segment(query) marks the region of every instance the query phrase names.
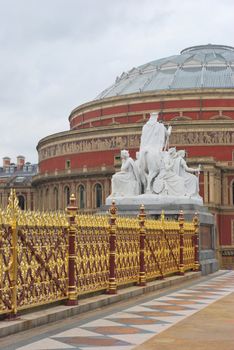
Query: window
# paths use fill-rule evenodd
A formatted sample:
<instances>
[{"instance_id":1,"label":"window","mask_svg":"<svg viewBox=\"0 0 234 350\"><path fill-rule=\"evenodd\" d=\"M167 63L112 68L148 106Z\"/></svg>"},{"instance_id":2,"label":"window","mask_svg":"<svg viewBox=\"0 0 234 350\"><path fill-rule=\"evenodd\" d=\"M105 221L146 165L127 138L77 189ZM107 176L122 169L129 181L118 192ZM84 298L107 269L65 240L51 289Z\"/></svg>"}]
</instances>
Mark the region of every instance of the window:
<instances>
[{"instance_id":1,"label":"window","mask_svg":"<svg viewBox=\"0 0 234 350\"><path fill-rule=\"evenodd\" d=\"M40 198L39 203L41 211L43 208L43 191L41 188L40 193Z\"/></svg>"},{"instance_id":2,"label":"window","mask_svg":"<svg viewBox=\"0 0 234 350\"><path fill-rule=\"evenodd\" d=\"M102 186L100 184L96 184L94 188L95 190L95 204L96 208L99 208L102 204Z\"/></svg>"},{"instance_id":3,"label":"window","mask_svg":"<svg viewBox=\"0 0 234 350\"><path fill-rule=\"evenodd\" d=\"M84 209L85 207L85 189L83 185L79 185L78 188L78 203L79 209Z\"/></svg>"},{"instance_id":4,"label":"window","mask_svg":"<svg viewBox=\"0 0 234 350\"><path fill-rule=\"evenodd\" d=\"M70 169L71 168L71 164L70 160L66 160L66 169Z\"/></svg>"},{"instance_id":5,"label":"window","mask_svg":"<svg viewBox=\"0 0 234 350\"><path fill-rule=\"evenodd\" d=\"M46 210L47 210L51 209L49 207L49 189L47 188L45 192L45 201L44 206Z\"/></svg>"},{"instance_id":6,"label":"window","mask_svg":"<svg viewBox=\"0 0 234 350\"><path fill-rule=\"evenodd\" d=\"M18 205L21 210L25 210L25 199L23 195L19 195L18 198Z\"/></svg>"},{"instance_id":7,"label":"window","mask_svg":"<svg viewBox=\"0 0 234 350\"><path fill-rule=\"evenodd\" d=\"M234 179L229 179L230 182L229 183L227 186L228 186L229 197L227 205L228 204L232 206L234 206ZM225 190L224 188L224 192L225 194ZM228 179L227 180L228 182ZM225 182L224 183L225 185Z\"/></svg>"},{"instance_id":8,"label":"window","mask_svg":"<svg viewBox=\"0 0 234 350\"><path fill-rule=\"evenodd\" d=\"M234 220L232 220L231 223L231 230L232 228L231 233L231 245L234 245Z\"/></svg>"},{"instance_id":9,"label":"window","mask_svg":"<svg viewBox=\"0 0 234 350\"><path fill-rule=\"evenodd\" d=\"M54 209L57 210L59 209L59 205L58 194L58 189L56 186L54 189Z\"/></svg>"},{"instance_id":10,"label":"window","mask_svg":"<svg viewBox=\"0 0 234 350\"><path fill-rule=\"evenodd\" d=\"M67 186L65 186L64 191L64 202L66 207L69 205L70 201L70 188Z\"/></svg>"},{"instance_id":11,"label":"window","mask_svg":"<svg viewBox=\"0 0 234 350\"><path fill-rule=\"evenodd\" d=\"M232 188L231 186L232 194L232 205L234 205L234 182L232 182Z\"/></svg>"}]
</instances>

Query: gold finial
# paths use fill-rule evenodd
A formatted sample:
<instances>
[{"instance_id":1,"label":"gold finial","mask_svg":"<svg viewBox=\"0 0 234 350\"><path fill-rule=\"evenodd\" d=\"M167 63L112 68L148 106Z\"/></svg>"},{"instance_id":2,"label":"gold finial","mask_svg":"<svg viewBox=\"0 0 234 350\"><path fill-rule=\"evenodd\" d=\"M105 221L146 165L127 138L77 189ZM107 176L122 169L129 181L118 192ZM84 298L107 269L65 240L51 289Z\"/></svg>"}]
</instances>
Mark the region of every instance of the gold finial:
<instances>
[{"instance_id":1,"label":"gold finial","mask_svg":"<svg viewBox=\"0 0 234 350\"><path fill-rule=\"evenodd\" d=\"M193 218L193 221L195 225L199 225L199 219L198 214L196 211Z\"/></svg>"},{"instance_id":2,"label":"gold finial","mask_svg":"<svg viewBox=\"0 0 234 350\"><path fill-rule=\"evenodd\" d=\"M117 209L116 205L114 200L113 199L112 204L109 210L109 211L111 215L116 215Z\"/></svg>"},{"instance_id":3,"label":"gold finial","mask_svg":"<svg viewBox=\"0 0 234 350\"><path fill-rule=\"evenodd\" d=\"M70 199L70 201L69 206L74 207L75 207L76 203L76 199L74 194L71 194Z\"/></svg>"},{"instance_id":4,"label":"gold finial","mask_svg":"<svg viewBox=\"0 0 234 350\"><path fill-rule=\"evenodd\" d=\"M8 204L6 210L7 217L8 215L11 221L12 220L14 222L19 219L19 218L21 214L21 210L18 205L18 200L15 189L11 189L9 198L8 199Z\"/></svg>"},{"instance_id":5,"label":"gold finial","mask_svg":"<svg viewBox=\"0 0 234 350\"><path fill-rule=\"evenodd\" d=\"M179 215L179 220L184 220L184 214L183 210L180 210Z\"/></svg>"}]
</instances>

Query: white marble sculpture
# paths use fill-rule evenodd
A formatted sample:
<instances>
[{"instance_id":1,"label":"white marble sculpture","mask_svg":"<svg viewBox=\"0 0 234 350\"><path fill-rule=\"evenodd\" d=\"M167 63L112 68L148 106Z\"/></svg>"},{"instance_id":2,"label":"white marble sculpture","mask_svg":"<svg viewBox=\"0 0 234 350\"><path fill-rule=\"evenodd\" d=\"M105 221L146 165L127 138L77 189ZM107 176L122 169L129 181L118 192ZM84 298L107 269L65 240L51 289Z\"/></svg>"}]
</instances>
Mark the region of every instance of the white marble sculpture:
<instances>
[{"instance_id":1,"label":"white marble sculpture","mask_svg":"<svg viewBox=\"0 0 234 350\"><path fill-rule=\"evenodd\" d=\"M133 159L129 156L129 152L127 150L123 150L121 151L121 155L122 163L121 170L112 176L112 192L111 197L135 196L140 194L140 180L138 171Z\"/></svg>"},{"instance_id":2,"label":"white marble sculpture","mask_svg":"<svg viewBox=\"0 0 234 350\"><path fill-rule=\"evenodd\" d=\"M174 166L174 171L175 169L176 174L185 179L185 194L190 197L199 198L201 198L199 194L199 175L201 170L201 166L199 165L196 169L188 167L186 162L184 158L185 158L185 150L178 150L176 154ZM192 174L195 173L196 175Z\"/></svg>"},{"instance_id":3,"label":"white marble sculpture","mask_svg":"<svg viewBox=\"0 0 234 350\"><path fill-rule=\"evenodd\" d=\"M158 122L158 113L152 113L147 123L143 126L139 154L139 160L141 172L144 176L143 184L145 189L145 193L153 193L152 187L153 179L158 175L160 171L163 153L166 150L171 132L171 126L167 129L163 124Z\"/></svg>"},{"instance_id":4,"label":"white marble sculpture","mask_svg":"<svg viewBox=\"0 0 234 350\"><path fill-rule=\"evenodd\" d=\"M160 171L158 175L155 179L153 185L153 193L162 195L179 196L184 196L186 193L185 186L185 182L184 178L179 176L175 171L175 163L177 155L175 148L170 148L168 152L164 152L162 157L162 161Z\"/></svg>"},{"instance_id":5,"label":"white marble sculpture","mask_svg":"<svg viewBox=\"0 0 234 350\"><path fill-rule=\"evenodd\" d=\"M163 124L158 122L158 113L152 113L148 122L143 126L141 138L140 149L136 154L135 162L129 155L127 150L121 151L122 166L120 171L113 175L112 180L112 194L106 199L106 204L110 204L110 201L114 198L120 204L138 204L169 203L182 203L194 203L202 205L203 201L199 194L199 175L201 168L192 168L188 167L185 159L185 150L178 151L174 148L169 148L169 137L172 130L171 125L167 129ZM117 198L121 198L120 202Z\"/></svg>"}]
</instances>

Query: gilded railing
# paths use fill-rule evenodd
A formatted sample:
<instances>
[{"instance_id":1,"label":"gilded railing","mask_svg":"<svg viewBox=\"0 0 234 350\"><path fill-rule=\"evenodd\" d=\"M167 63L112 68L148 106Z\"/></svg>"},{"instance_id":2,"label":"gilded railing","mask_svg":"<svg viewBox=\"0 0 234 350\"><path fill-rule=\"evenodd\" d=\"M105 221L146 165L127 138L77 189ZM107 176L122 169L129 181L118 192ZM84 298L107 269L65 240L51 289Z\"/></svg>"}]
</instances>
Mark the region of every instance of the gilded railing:
<instances>
[{"instance_id":1,"label":"gilded railing","mask_svg":"<svg viewBox=\"0 0 234 350\"><path fill-rule=\"evenodd\" d=\"M189 270L194 268L194 258L195 254L194 237L194 223L186 222L184 224L184 267L185 271Z\"/></svg>"},{"instance_id":2,"label":"gilded railing","mask_svg":"<svg viewBox=\"0 0 234 350\"><path fill-rule=\"evenodd\" d=\"M137 219L130 218L118 217L116 221L116 258L115 262L116 266L116 283L119 285L128 283L133 282L137 282L139 277L139 224Z\"/></svg>"},{"instance_id":3,"label":"gilded railing","mask_svg":"<svg viewBox=\"0 0 234 350\"><path fill-rule=\"evenodd\" d=\"M164 248L164 235L162 221L151 220L145 220L145 250L144 254L145 258L146 280L155 278L160 276L163 277L164 273L164 257L165 253Z\"/></svg>"},{"instance_id":4,"label":"gilded railing","mask_svg":"<svg viewBox=\"0 0 234 350\"><path fill-rule=\"evenodd\" d=\"M199 267L198 239L199 225L197 215L192 222L185 222L182 211L178 220L169 221L165 218L163 212L159 220L147 219L143 206L141 206L139 216L135 218L121 217L117 215L117 207L112 203L109 215L81 215L77 213L76 200L72 195L70 203L65 213L45 213L19 210L16 194L12 191L9 200L9 205L5 211L0 211L0 314L17 315L18 311L24 309L65 299L68 305L76 305L78 295L99 291L107 291L111 294L116 294L118 286L133 283L143 286L149 281L158 277L162 278L172 274L183 274L188 270L198 271Z\"/></svg>"},{"instance_id":5,"label":"gilded railing","mask_svg":"<svg viewBox=\"0 0 234 350\"><path fill-rule=\"evenodd\" d=\"M75 251L76 252L75 267L75 284L77 287L78 294L81 294L99 290L104 290L108 288L109 274L109 228L108 217L102 216L76 215L76 222Z\"/></svg>"},{"instance_id":6,"label":"gilded railing","mask_svg":"<svg viewBox=\"0 0 234 350\"><path fill-rule=\"evenodd\" d=\"M12 304L13 296L12 275L13 253L12 230L10 226L1 222L4 220L1 220L0 229L0 314L12 312L13 308Z\"/></svg>"},{"instance_id":7,"label":"gilded railing","mask_svg":"<svg viewBox=\"0 0 234 350\"><path fill-rule=\"evenodd\" d=\"M68 222L65 214L57 213L44 213L25 211L19 210L17 199L14 191L12 191L6 211L1 211L0 216L0 297L0 313L7 313L12 312L15 316L19 310L60 300L67 299L68 291Z\"/></svg>"},{"instance_id":8,"label":"gilded railing","mask_svg":"<svg viewBox=\"0 0 234 350\"><path fill-rule=\"evenodd\" d=\"M179 256L180 252L179 231L179 226L178 222L174 221L167 221L164 217L164 213L162 213L160 220L145 220L146 236L145 240L146 242L146 248L145 252L146 262L146 278L151 279L159 276L163 277L170 274L177 273L179 270Z\"/></svg>"}]
</instances>

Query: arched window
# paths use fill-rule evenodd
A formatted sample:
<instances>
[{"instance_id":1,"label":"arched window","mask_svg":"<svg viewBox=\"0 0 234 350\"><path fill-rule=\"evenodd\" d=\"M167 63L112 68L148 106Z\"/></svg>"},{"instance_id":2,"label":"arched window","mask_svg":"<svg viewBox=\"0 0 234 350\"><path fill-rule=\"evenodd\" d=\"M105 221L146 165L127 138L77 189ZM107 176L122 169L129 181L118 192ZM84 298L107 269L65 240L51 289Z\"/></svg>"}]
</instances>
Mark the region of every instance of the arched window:
<instances>
[{"instance_id":1,"label":"arched window","mask_svg":"<svg viewBox=\"0 0 234 350\"><path fill-rule=\"evenodd\" d=\"M67 207L69 205L70 201L70 190L69 186L65 186L64 191L64 199L65 207Z\"/></svg>"},{"instance_id":2,"label":"arched window","mask_svg":"<svg viewBox=\"0 0 234 350\"><path fill-rule=\"evenodd\" d=\"M46 210L47 210L51 209L49 207L49 189L47 188L45 192L45 201L44 206Z\"/></svg>"},{"instance_id":3,"label":"arched window","mask_svg":"<svg viewBox=\"0 0 234 350\"><path fill-rule=\"evenodd\" d=\"M102 186L100 184L96 184L94 188L95 192L95 204L96 208L99 208L102 204Z\"/></svg>"},{"instance_id":4,"label":"arched window","mask_svg":"<svg viewBox=\"0 0 234 350\"><path fill-rule=\"evenodd\" d=\"M40 196L39 205L40 210L42 210L44 206L43 203L43 191L41 188L40 192Z\"/></svg>"},{"instance_id":5,"label":"arched window","mask_svg":"<svg viewBox=\"0 0 234 350\"><path fill-rule=\"evenodd\" d=\"M85 189L83 185L79 185L78 188L78 203L79 209L84 209L85 207Z\"/></svg>"},{"instance_id":6,"label":"arched window","mask_svg":"<svg viewBox=\"0 0 234 350\"><path fill-rule=\"evenodd\" d=\"M25 210L25 197L23 195L19 195L18 198L18 205L21 210Z\"/></svg>"},{"instance_id":7,"label":"arched window","mask_svg":"<svg viewBox=\"0 0 234 350\"><path fill-rule=\"evenodd\" d=\"M58 193L58 189L56 186L54 189L54 210L58 210L59 208L59 200Z\"/></svg>"},{"instance_id":8,"label":"arched window","mask_svg":"<svg viewBox=\"0 0 234 350\"><path fill-rule=\"evenodd\" d=\"M231 187L232 193L232 205L234 205L234 181L232 181L232 189Z\"/></svg>"}]
</instances>

